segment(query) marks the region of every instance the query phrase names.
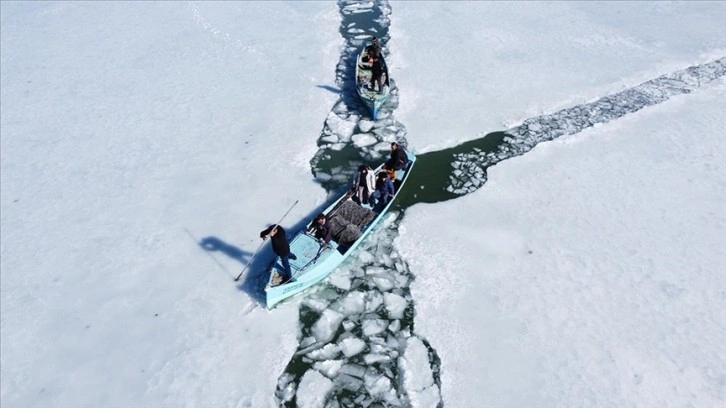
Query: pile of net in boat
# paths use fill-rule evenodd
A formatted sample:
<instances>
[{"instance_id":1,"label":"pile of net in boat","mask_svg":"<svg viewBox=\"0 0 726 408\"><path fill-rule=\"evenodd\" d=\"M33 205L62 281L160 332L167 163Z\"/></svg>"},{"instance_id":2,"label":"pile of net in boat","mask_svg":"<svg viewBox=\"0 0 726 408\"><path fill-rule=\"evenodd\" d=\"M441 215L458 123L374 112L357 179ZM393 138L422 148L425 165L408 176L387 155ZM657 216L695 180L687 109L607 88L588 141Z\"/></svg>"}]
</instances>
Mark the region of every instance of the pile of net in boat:
<instances>
[{"instance_id":1,"label":"pile of net in boat","mask_svg":"<svg viewBox=\"0 0 726 408\"><path fill-rule=\"evenodd\" d=\"M341 245L349 245L356 241L362 234L361 229L368 225L375 217L376 213L368 209L364 208L352 201L346 201L330 216L329 220L331 227L333 239Z\"/></svg>"}]
</instances>

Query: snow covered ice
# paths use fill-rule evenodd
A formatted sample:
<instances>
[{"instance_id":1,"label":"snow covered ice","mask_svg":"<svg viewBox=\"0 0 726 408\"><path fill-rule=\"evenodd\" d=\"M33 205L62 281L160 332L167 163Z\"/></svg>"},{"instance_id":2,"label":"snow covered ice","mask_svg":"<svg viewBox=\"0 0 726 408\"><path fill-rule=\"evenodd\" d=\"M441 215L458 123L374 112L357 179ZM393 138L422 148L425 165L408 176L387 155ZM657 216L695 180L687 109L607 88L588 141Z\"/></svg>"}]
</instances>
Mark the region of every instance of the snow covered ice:
<instances>
[{"instance_id":1,"label":"snow covered ice","mask_svg":"<svg viewBox=\"0 0 726 408\"><path fill-rule=\"evenodd\" d=\"M314 407L367 406L544 406L724 406L726 243L723 60L726 55L726 10L720 2L286 2L189 2L0 2L0 183L0 399L8 407L203 406L262 407L284 404ZM232 282L260 244L258 233L300 200L283 224L286 229L321 208L363 162L381 163L395 140L421 156L499 131L508 132L501 151L471 150L438 168L456 199L432 204L412 203L388 217L355 255L326 281L268 313L260 285L272 251L264 246L239 285ZM381 37L392 76L391 96L378 121L371 120L350 86L355 55L372 34Z\"/></svg>"}]
</instances>

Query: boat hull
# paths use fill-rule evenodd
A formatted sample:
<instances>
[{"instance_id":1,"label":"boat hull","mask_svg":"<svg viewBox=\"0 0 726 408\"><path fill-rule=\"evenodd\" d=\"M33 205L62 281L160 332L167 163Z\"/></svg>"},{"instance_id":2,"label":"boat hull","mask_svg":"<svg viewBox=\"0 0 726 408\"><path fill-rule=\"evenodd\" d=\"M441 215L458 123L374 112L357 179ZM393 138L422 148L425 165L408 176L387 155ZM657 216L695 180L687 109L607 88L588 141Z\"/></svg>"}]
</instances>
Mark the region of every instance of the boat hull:
<instances>
[{"instance_id":1,"label":"boat hull","mask_svg":"<svg viewBox=\"0 0 726 408\"><path fill-rule=\"evenodd\" d=\"M382 55L380 57L383 63L383 74L385 79L383 88L375 91L371 89L370 85L372 73L366 66L362 59L366 56L365 47L358 55L356 66L356 86L357 92L361 99L369 109L373 120L377 120L380 110L388 98L390 93L390 84L387 66Z\"/></svg>"},{"instance_id":2,"label":"boat hull","mask_svg":"<svg viewBox=\"0 0 726 408\"><path fill-rule=\"evenodd\" d=\"M293 278L291 282L272 287L273 274L282 272L282 266L278 257L270 270L270 276L265 290L267 308L271 309L280 302L316 284L327 277L350 256L383 218L395 200L399 192L403 187L415 163L416 159L412 153L408 153L409 161L406 169L397 171L397 178L400 182L393 199L368 223L360 229L361 234L352 244L342 245L332 239L328 247L322 246L317 239L306 233L307 228L296 233L290 242L291 253L295 254L296 258L290 262ZM327 216L334 215L337 210L348 203L352 203L351 194L347 193L336 201L323 212ZM380 171L380 167L375 171Z\"/></svg>"}]
</instances>

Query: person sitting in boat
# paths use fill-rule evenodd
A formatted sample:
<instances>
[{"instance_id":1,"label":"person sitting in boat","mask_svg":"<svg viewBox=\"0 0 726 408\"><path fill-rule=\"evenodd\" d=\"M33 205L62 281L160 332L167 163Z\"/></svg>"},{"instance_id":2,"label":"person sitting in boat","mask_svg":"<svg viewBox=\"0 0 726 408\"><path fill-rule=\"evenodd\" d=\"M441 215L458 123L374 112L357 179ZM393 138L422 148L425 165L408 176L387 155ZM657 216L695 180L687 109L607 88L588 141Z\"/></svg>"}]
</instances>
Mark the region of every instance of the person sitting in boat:
<instances>
[{"instance_id":1,"label":"person sitting in boat","mask_svg":"<svg viewBox=\"0 0 726 408\"><path fill-rule=\"evenodd\" d=\"M260 237L263 241L270 237L272 245L273 251L280 258L283 269L283 273L281 281L276 284L286 283L292 279L291 266L290 268L289 259L297 259L295 255L290 252L289 242L286 237L286 231L280 225L273 225L260 232Z\"/></svg>"},{"instance_id":2,"label":"person sitting in boat","mask_svg":"<svg viewBox=\"0 0 726 408\"><path fill-rule=\"evenodd\" d=\"M368 204L370 196L374 190L375 182L375 176L373 171L370 166L364 164L359 167L354 178L352 189L354 193L354 200L359 204Z\"/></svg>"},{"instance_id":3,"label":"person sitting in boat","mask_svg":"<svg viewBox=\"0 0 726 408\"><path fill-rule=\"evenodd\" d=\"M323 244L327 245L330 241L332 236L332 231L330 227L324 214L319 214L315 219L313 224L314 232L314 237L319 240Z\"/></svg>"},{"instance_id":4,"label":"person sitting in boat","mask_svg":"<svg viewBox=\"0 0 726 408\"><path fill-rule=\"evenodd\" d=\"M386 167L396 170L401 170L405 169L408 162L408 156L405 150L400 145L395 142L391 142L391 151L390 158L385 164Z\"/></svg>"},{"instance_id":5,"label":"person sitting in boat","mask_svg":"<svg viewBox=\"0 0 726 408\"><path fill-rule=\"evenodd\" d=\"M383 171L378 174L375 191L371 195L371 202L374 203L374 212L381 212L384 207L391 201L395 193L393 182L386 171Z\"/></svg>"}]
</instances>

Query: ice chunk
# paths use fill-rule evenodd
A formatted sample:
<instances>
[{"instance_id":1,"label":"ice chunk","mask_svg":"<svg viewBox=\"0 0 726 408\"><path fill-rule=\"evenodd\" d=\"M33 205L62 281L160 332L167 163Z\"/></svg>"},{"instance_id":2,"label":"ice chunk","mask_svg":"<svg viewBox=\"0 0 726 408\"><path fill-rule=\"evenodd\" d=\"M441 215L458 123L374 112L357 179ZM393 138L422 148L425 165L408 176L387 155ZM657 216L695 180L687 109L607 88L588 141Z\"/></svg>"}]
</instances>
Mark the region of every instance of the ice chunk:
<instances>
[{"instance_id":1,"label":"ice chunk","mask_svg":"<svg viewBox=\"0 0 726 408\"><path fill-rule=\"evenodd\" d=\"M332 274L327 282L336 287L346 291L350 290L351 283L350 276L343 274Z\"/></svg>"},{"instance_id":2,"label":"ice chunk","mask_svg":"<svg viewBox=\"0 0 726 408\"><path fill-rule=\"evenodd\" d=\"M380 307L383 302L383 295L378 292L369 292L365 310L370 313L376 311Z\"/></svg>"},{"instance_id":3,"label":"ice chunk","mask_svg":"<svg viewBox=\"0 0 726 408\"><path fill-rule=\"evenodd\" d=\"M313 368L329 378L334 378L338 373L343 365L344 360L327 360L314 363Z\"/></svg>"},{"instance_id":4,"label":"ice chunk","mask_svg":"<svg viewBox=\"0 0 726 408\"><path fill-rule=\"evenodd\" d=\"M350 337L343 340L339 343L339 346L344 355L349 358L360 353L365 349L366 345L364 341L358 338L354 337Z\"/></svg>"},{"instance_id":5,"label":"ice chunk","mask_svg":"<svg viewBox=\"0 0 726 408\"><path fill-rule=\"evenodd\" d=\"M325 309L318 320L314 324L311 329L311 332L316 339L318 343L326 343L330 341L337 330L344 317L342 314L330 309Z\"/></svg>"},{"instance_id":6,"label":"ice chunk","mask_svg":"<svg viewBox=\"0 0 726 408\"><path fill-rule=\"evenodd\" d=\"M343 323L344 330L348 331L347 332L351 331L355 326L356 328L356 323L352 321L348 320L345 320Z\"/></svg>"},{"instance_id":7,"label":"ice chunk","mask_svg":"<svg viewBox=\"0 0 726 408\"><path fill-rule=\"evenodd\" d=\"M400 320L394 320L388 327L388 328L391 332L396 333L400 328L401 324Z\"/></svg>"},{"instance_id":8,"label":"ice chunk","mask_svg":"<svg viewBox=\"0 0 726 408\"><path fill-rule=\"evenodd\" d=\"M290 388L292 383L292 387L293 393L295 388L293 382L295 378L293 374L287 373L283 373L278 379L278 388L285 389ZM288 400L284 396L283 399Z\"/></svg>"},{"instance_id":9,"label":"ice chunk","mask_svg":"<svg viewBox=\"0 0 726 408\"><path fill-rule=\"evenodd\" d=\"M349 390L354 392L360 389L363 385L363 380L351 376L346 374L341 374L336 377L335 382L336 387Z\"/></svg>"},{"instance_id":10,"label":"ice chunk","mask_svg":"<svg viewBox=\"0 0 726 408\"><path fill-rule=\"evenodd\" d=\"M428 355L428 350L421 340L415 337L412 337L408 339L404 353L399 359L399 369L402 375L404 386L411 401L413 406L432 407L437 406L440 402L440 393L438 387L433 380L433 376Z\"/></svg>"},{"instance_id":11,"label":"ice chunk","mask_svg":"<svg viewBox=\"0 0 726 408\"><path fill-rule=\"evenodd\" d=\"M388 325L386 320L381 319L369 319L363 321L362 326L363 334L366 336L370 336L378 334L386 330Z\"/></svg>"},{"instance_id":12,"label":"ice chunk","mask_svg":"<svg viewBox=\"0 0 726 408\"><path fill-rule=\"evenodd\" d=\"M358 378L362 378L366 372L366 368L360 365L356 364L346 364L340 369L340 373L350 375Z\"/></svg>"},{"instance_id":13,"label":"ice chunk","mask_svg":"<svg viewBox=\"0 0 726 408\"><path fill-rule=\"evenodd\" d=\"M366 147L375 144L378 140L372 135L368 133L364 133L362 134L357 134L352 136L352 140L355 145L360 148Z\"/></svg>"},{"instance_id":14,"label":"ice chunk","mask_svg":"<svg viewBox=\"0 0 726 408\"><path fill-rule=\"evenodd\" d=\"M378 372L374 370L368 372L364 378L364 384L369 394L375 398L382 399L391 405L398 406L400 403L396 395L396 391L393 387L390 379L377 373Z\"/></svg>"},{"instance_id":15,"label":"ice chunk","mask_svg":"<svg viewBox=\"0 0 726 408\"><path fill-rule=\"evenodd\" d=\"M342 315L349 316L349 315L362 313L365 309L365 293L358 291L350 293L344 298L337 302L333 307L342 314L341 319L342 321Z\"/></svg>"},{"instance_id":16,"label":"ice chunk","mask_svg":"<svg viewBox=\"0 0 726 408\"><path fill-rule=\"evenodd\" d=\"M387 276L377 276L372 279L374 284L382 291L384 292L389 290L393 288L395 286L394 285L391 279Z\"/></svg>"},{"instance_id":17,"label":"ice chunk","mask_svg":"<svg viewBox=\"0 0 726 408\"><path fill-rule=\"evenodd\" d=\"M364 356L364 360L367 365L380 362L388 362L392 359L389 356L380 354L369 353Z\"/></svg>"},{"instance_id":18,"label":"ice chunk","mask_svg":"<svg viewBox=\"0 0 726 408\"><path fill-rule=\"evenodd\" d=\"M331 360L338 356L340 352L339 346L332 344L327 344L319 349L309 352L306 356L314 360L320 361L327 360Z\"/></svg>"},{"instance_id":19,"label":"ice chunk","mask_svg":"<svg viewBox=\"0 0 726 408\"><path fill-rule=\"evenodd\" d=\"M341 141L348 141L353 134L356 124L355 122L348 121L342 118L333 112L328 115L326 123L333 133L337 135Z\"/></svg>"},{"instance_id":20,"label":"ice chunk","mask_svg":"<svg viewBox=\"0 0 726 408\"><path fill-rule=\"evenodd\" d=\"M384 293L384 303L387 310L391 318L396 319L401 319L406 308L408 303L406 301L402 296L397 295L393 293Z\"/></svg>"},{"instance_id":21,"label":"ice chunk","mask_svg":"<svg viewBox=\"0 0 726 408\"><path fill-rule=\"evenodd\" d=\"M311 336L312 337L307 337L303 339L300 343L299 348L305 348L311 345L316 343L316 339L315 338Z\"/></svg>"},{"instance_id":22,"label":"ice chunk","mask_svg":"<svg viewBox=\"0 0 726 408\"><path fill-rule=\"evenodd\" d=\"M296 394L297 398L297 406L302 407L320 407L324 405L326 397L331 388L332 388L333 382L315 370L309 370L304 373Z\"/></svg>"},{"instance_id":23,"label":"ice chunk","mask_svg":"<svg viewBox=\"0 0 726 408\"><path fill-rule=\"evenodd\" d=\"M328 307L329 303L328 301L317 296L315 297L309 297L304 301L305 305L309 307L316 312L321 313Z\"/></svg>"},{"instance_id":24,"label":"ice chunk","mask_svg":"<svg viewBox=\"0 0 726 408\"><path fill-rule=\"evenodd\" d=\"M375 258L372 254L367 251L361 250L358 255L358 259L363 263L368 263L372 262L376 259Z\"/></svg>"},{"instance_id":25,"label":"ice chunk","mask_svg":"<svg viewBox=\"0 0 726 408\"><path fill-rule=\"evenodd\" d=\"M361 131L364 132L369 132L373 127L373 122L369 120L365 119L364 119L360 121L358 125Z\"/></svg>"}]
</instances>

